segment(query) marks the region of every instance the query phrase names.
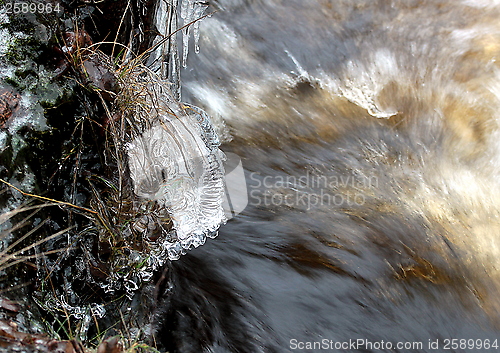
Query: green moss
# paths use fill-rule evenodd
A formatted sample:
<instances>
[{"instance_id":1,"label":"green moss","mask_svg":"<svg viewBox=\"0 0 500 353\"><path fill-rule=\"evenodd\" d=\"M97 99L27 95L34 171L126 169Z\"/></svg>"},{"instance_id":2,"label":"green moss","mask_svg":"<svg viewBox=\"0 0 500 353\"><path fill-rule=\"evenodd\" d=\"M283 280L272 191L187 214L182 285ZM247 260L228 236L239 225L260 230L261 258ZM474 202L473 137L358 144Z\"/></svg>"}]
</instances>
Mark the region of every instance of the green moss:
<instances>
[{"instance_id":1,"label":"green moss","mask_svg":"<svg viewBox=\"0 0 500 353\"><path fill-rule=\"evenodd\" d=\"M9 17L9 22L8 28L13 32L11 33L18 32L24 33L30 35L36 34L35 33L36 26L33 25L33 19L26 17L29 15L27 14L17 14Z\"/></svg>"},{"instance_id":2,"label":"green moss","mask_svg":"<svg viewBox=\"0 0 500 353\"><path fill-rule=\"evenodd\" d=\"M38 59L43 49L41 43L32 37L28 37L24 38L18 36L9 46L8 50L5 56L9 63L14 65L25 64L29 60L34 60Z\"/></svg>"},{"instance_id":3,"label":"green moss","mask_svg":"<svg viewBox=\"0 0 500 353\"><path fill-rule=\"evenodd\" d=\"M8 85L9 85L18 90L20 90L20 87L17 81L16 80L9 77L5 78L4 77L4 82Z\"/></svg>"},{"instance_id":4,"label":"green moss","mask_svg":"<svg viewBox=\"0 0 500 353\"><path fill-rule=\"evenodd\" d=\"M49 109L51 113L52 112L58 109L62 109L67 104L74 104L75 100L74 87L70 86L60 87L59 93L55 99L41 99L40 102L41 106L46 110L46 116Z\"/></svg>"}]
</instances>

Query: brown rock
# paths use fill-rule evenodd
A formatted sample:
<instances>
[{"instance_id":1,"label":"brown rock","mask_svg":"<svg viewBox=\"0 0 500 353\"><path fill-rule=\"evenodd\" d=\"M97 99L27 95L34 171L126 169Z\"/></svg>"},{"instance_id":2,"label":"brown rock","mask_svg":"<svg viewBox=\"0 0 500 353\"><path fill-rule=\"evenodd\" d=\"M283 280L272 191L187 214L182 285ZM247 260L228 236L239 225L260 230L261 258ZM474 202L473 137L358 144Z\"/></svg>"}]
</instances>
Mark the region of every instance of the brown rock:
<instances>
[{"instance_id":1,"label":"brown rock","mask_svg":"<svg viewBox=\"0 0 500 353\"><path fill-rule=\"evenodd\" d=\"M115 336L116 337L111 337L103 341L99 346L97 350L97 353L122 353L123 351L123 347L119 339L119 337Z\"/></svg>"}]
</instances>

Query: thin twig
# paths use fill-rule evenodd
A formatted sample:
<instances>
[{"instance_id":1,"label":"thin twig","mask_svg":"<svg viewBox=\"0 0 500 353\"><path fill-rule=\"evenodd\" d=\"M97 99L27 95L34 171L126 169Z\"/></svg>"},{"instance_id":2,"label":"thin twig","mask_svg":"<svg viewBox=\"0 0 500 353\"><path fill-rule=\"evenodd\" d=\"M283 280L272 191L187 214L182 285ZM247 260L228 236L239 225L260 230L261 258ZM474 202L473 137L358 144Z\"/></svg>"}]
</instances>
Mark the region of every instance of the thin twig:
<instances>
[{"instance_id":1,"label":"thin twig","mask_svg":"<svg viewBox=\"0 0 500 353\"><path fill-rule=\"evenodd\" d=\"M98 214L98 212L84 207L72 204L72 203L61 201L56 200L49 198L37 195L25 192L8 182L2 179L0 179L0 183L1 182L21 193L22 195L48 201L62 205L70 206L71 207L94 214Z\"/></svg>"},{"instance_id":2,"label":"thin twig","mask_svg":"<svg viewBox=\"0 0 500 353\"><path fill-rule=\"evenodd\" d=\"M130 6L130 0L128 0L127 3L127 5L124 11L119 24L114 41L116 44L117 42L121 27L123 23L128 10ZM112 57L114 57L115 45L113 45L111 56Z\"/></svg>"},{"instance_id":3,"label":"thin twig","mask_svg":"<svg viewBox=\"0 0 500 353\"><path fill-rule=\"evenodd\" d=\"M13 266L19 263L23 263L30 259L36 258L40 256L43 256L55 253L66 251L69 249L67 248L63 248L59 249L56 249L33 255L25 256L18 258L17 260L7 264L0 265L0 271L4 271L4 270Z\"/></svg>"},{"instance_id":4,"label":"thin twig","mask_svg":"<svg viewBox=\"0 0 500 353\"><path fill-rule=\"evenodd\" d=\"M0 269L2 268L3 264L4 264L9 260L14 258L21 253L29 250L45 242L55 238L75 227L70 227L65 229L64 229L50 236L40 240L24 248L13 253L1 257L4 257L0 259ZM7 266L10 267L11 265Z\"/></svg>"}]
</instances>

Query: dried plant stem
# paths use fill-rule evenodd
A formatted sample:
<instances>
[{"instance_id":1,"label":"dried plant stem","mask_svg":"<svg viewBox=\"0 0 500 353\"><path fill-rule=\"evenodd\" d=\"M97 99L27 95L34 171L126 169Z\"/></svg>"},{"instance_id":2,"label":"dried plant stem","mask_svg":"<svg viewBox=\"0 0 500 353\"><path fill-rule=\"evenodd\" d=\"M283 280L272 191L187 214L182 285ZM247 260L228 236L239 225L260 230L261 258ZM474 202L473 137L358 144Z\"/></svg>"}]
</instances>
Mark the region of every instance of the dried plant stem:
<instances>
[{"instance_id":1,"label":"dried plant stem","mask_svg":"<svg viewBox=\"0 0 500 353\"><path fill-rule=\"evenodd\" d=\"M21 193L22 195L35 198L42 200L49 201L57 204L69 206L78 209L94 214L98 215L97 211L73 204L68 202L60 201L45 197L25 192L8 182L2 179L0 179L0 183L1 182Z\"/></svg>"}]
</instances>

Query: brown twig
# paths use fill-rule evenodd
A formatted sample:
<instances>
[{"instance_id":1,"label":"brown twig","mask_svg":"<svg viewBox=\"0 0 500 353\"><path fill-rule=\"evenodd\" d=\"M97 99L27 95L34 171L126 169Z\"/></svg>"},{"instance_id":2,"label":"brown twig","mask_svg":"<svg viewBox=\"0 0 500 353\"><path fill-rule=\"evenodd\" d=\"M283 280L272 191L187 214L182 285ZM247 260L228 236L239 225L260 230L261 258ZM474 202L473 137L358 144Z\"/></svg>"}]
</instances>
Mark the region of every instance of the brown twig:
<instances>
[{"instance_id":1,"label":"brown twig","mask_svg":"<svg viewBox=\"0 0 500 353\"><path fill-rule=\"evenodd\" d=\"M49 201L58 204L68 206L88 212L93 214L97 214L98 216L98 212L84 207L72 204L72 203L61 201L56 200L49 198L37 195L25 192L8 182L2 179L0 179L0 183L1 182L21 193L22 195L35 198L42 200Z\"/></svg>"}]
</instances>

